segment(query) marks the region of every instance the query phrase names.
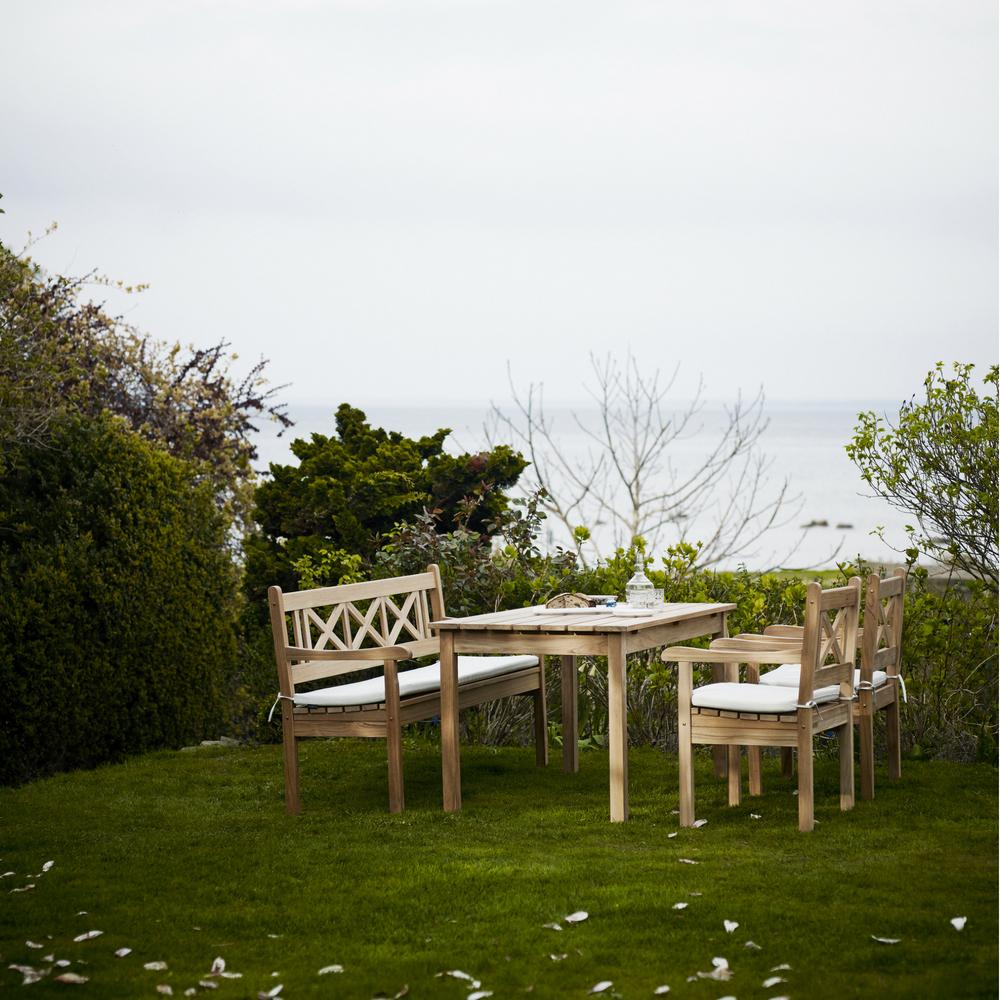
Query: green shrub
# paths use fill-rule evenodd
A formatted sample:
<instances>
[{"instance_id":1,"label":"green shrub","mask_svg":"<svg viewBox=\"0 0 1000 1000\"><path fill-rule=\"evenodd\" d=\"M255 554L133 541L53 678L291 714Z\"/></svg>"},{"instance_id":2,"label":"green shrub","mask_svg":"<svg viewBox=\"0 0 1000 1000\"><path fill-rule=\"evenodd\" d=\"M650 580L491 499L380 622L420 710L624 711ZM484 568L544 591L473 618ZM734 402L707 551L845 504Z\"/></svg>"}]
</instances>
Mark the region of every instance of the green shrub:
<instances>
[{"instance_id":1,"label":"green shrub","mask_svg":"<svg viewBox=\"0 0 1000 1000\"><path fill-rule=\"evenodd\" d=\"M55 423L45 445L24 443L7 451L0 486L0 709L0 782L17 783L60 770L120 759L127 754L218 735L227 713L228 687L236 655L237 573L232 556L229 521L216 505L211 478L198 479L200 468L170 456L126 429L119 420L104 415L87 421L74 417Z\"/></svg>"}]
</instances>

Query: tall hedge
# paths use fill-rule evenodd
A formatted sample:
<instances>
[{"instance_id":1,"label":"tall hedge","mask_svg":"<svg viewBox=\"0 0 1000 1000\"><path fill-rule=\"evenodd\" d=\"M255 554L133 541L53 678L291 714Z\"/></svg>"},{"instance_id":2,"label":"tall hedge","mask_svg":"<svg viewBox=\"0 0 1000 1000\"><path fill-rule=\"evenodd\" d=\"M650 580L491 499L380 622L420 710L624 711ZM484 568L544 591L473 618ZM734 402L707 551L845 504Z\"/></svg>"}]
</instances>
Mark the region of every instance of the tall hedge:
<instances>
[{"instance_id":1,"label":"tall hedge","mask_svg":"<svg viewBox=\"0 0 1000 1000\"><path fill-rule=\"evenodd\" d=\"M21 445L4 454L0 495L0 782L19 783L60 770L94 765L153 748L177 746L218 733L225 711L226 688L236 657L237 578L226 517L218 511L210 482L199 482L196 468L147 443L110 416L89 420L67 419L54 428L46 445Z\"/></svg>"}]
</instances>

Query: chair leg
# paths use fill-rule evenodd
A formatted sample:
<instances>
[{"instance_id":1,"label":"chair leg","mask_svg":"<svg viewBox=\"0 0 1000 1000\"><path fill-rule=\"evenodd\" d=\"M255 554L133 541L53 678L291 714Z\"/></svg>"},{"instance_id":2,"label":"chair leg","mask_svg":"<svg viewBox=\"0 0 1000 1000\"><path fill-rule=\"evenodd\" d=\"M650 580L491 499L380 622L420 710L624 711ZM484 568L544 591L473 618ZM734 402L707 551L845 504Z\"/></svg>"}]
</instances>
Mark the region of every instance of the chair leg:
<instances>
[{"instance_id":1,"label":"chair leg","mask_svg":"<svg viewBox=\"0 0 1000 1000\"><path fill-rule=\"evenodd\" d=\"M798 805L799 831L810 832L814 827L814 816L813 799L814 793L813 770L813 745L811 711L799 709L800 718L798 725Z\"/></svg>"},{"instance_id":2,"label":"chair leg","mask_svg":"<svg viewBox=\"0 0 1000 1000\"><path fill-rule=\"evenodd\" d=\"M692 666L688 663L678 663L678 746L679 768L679 822L681 827L691 827L694 822L694 796L695 792L693 762L691 705L692 683Z\"/></svg>"},{"instance_id":3,"label":"chair leg","mask_svg":"<svg viewBox=\"0 0 1000 1000\"><path fill-rule=\"evenodd\" d=\"M536 765L540 767L548 766L549 758L547 736L547 706L546 702L544 666L541 670L540 688L533 695L534 733L536 760Z\"/></svg>"},{"instance_id":4,"label":"chair leg","mask_svg":"<svg viewBox=\"0 0 1000 1000\"><path fill-rule=\"evenodd\" d=\"M793 774L793 751L791 747L781 747L781 772L784 777L791 778Z\"/></svg>"},{"instance_id":5,"label":"chair leg","mask_svg":"<svg viewBox=\"0 0 1000 1000\"><path fill-rule=\"evenodd\" d=\"M301 805L299 795L298 764L297 743L294 733L292 722L288 719L283 726L283 748L286 812L291 815L301 814Z\"/></svg>"},{"instance_id":6,"label":"chair leg","mask_svg":"<svg viewBox=\"0 0 1000 1000\"><path fill-rule=\"evenodd\" d=\"M854 774L854 727L853 720L849 718L848 722L841 726L839 732L840 793L840 807L843 812L852 809L855 803Z\"/></svg>"},{"instance_id":7,"label":"chair leg","mask_svg":"<svg viewBox=\"0 0 1000 1000\"><path fill-rule=\"evenodd\" d=\"M728 761L727 747L723 745L714 745L712 749L715 777L720 780L727 777ZM712 683L718 683L730 680L726 672L726 664L712 664Z\"/></svg>"},{"instance_id":8,"label":"chair leg","mask_svg":"<svg viewBox=\"0 0 1000 1000\"><path fill-rule=\"evenodd\" d=\"M897 780L901 777L900 715L900 708L898 696L886 706L886 729L888 769L890 779Z\"/></svg>"},{"instance_id":9,"label":"chair leg","mask_svg":"<svg viewBox=\"0 0 1000 1000\"><path fill-rule=\"evenodd\" d=\"M752 746L747 748L749 792L750 796L758 796L762 795L761 747Z\"/></svg>"},{"instance_id":10,"label":"chair leg","mask_svg":"<svg viewBox=\"0 0 1000 1000\"><path fill-rule=\"evenodd\" d=\"M872 699L872 691L867 690L860 692L858 721L859 725L861 774L861 799L870 800L874 798L875 790L874 761L874 725Z\"/></svg>"},{"instance_id":11,"label":"chair leg","mask_svg":"<svg viewBox=\"0 0 1000 1000\"><path fill-rule=\"evenodd\" d=\"M401 726L397 723L387 725L386 736L388 765L389 813L401 813L404 808L404 801L402 759Z\"/></svg>"},{"instance_id":12,"label":"chair leg","mask_svg":"<svg viewBox=\"0 0 1000 1000\"><path fill-rule=\"evenodd\" d=\"M728 801L729 806L738 806L741 801L741 747L737 745L730 745L727 749Z\"/></svg>"}]
</instances>

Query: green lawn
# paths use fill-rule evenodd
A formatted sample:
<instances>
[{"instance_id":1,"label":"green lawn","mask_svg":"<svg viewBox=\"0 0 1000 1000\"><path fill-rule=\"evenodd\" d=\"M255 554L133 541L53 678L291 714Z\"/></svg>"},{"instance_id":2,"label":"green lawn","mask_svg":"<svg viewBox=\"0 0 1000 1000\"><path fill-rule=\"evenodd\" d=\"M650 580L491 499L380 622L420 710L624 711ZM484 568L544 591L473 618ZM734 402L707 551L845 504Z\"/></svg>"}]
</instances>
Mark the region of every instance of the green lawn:
<instances>
[{"instance_id":1,"label":"green lawn","mask_svg":"<svg viewBox=\"0 0 1000 1000\"><path fill-rule=\"evenodd\" d=\"M243 978L213 980L218 989L197 988L201 996L251 997L282 984L281 997L394 995L407 985L410 997L466 999L471 985L436 973L463 969L498 997L583 997L600 980L614 982L604 996L648 997L663 984L679 997L964 997L997 995L997 772L993 767L906 761L902 782L890 786L881 773L877 799L843 815L837 809L835 760L817 766L817 830L808 836L796 832L796 801L773 759L765 763L765 795L731 811L704 758L700 761L697 814L709 822L702 829L676 832L676 759L650 750L631 751L632 819L614 827L607 820L607 757L585 752L578 776L534 768L531 749L463 749L463 813L442 814L437 750L430 743L410 742L405 758L407 812L387 815L383 743L313 741L302 748L303 817L283 813L280 747L217 749L147 755L119 766L61 776L0 794L0 872L16 872L0 880L0 991L20 995L22 979L10 963L46 968L45 955L67 960L89 983L73 986L42 979L26 995L155 996L157 984L168 984L176 997L203 979L218 955ZM688 978L711 970L713 957L725 957L734 974L729 982ZM577 909L590 917L572 926L561 919ZM91 929L103 935L77 943L73 937ZM969 919L960 933L948 922L959 915ZM144 970L149 961L167 962L166 971ZM900 939L898 944L878 944L871 935ZM334 963L344 971L317 974ZM772 975L787 981L764 988Z\"/></svg>"}]
</instances>

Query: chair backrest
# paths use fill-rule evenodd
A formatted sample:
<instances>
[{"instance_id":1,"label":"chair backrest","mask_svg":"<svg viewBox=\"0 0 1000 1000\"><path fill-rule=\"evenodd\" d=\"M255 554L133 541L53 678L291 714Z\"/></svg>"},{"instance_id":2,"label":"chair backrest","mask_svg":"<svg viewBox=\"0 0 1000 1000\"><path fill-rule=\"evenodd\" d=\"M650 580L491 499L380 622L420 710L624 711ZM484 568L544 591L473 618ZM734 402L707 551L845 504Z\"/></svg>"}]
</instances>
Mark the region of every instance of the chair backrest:
<instances>
[{"instance_id":1,"label":"chair backrest","mask_svg":"<svg viewBox=\"0 0 1000 1000\"><path fill-rule=\"evenodd\" d=\"M295 650L351 652L357 650L404 645L413 657L435 654L439 651L439 639L431 633L430 622L445 616L440 573L437 565L431 563L425 573L288 593L275 586L268 591L272 630L281 692L287 695L293 694L295 685L326 677L332 677L377 666L379 661L371 658L324 660L311 660L293 655Z\"/></svg>"},{"instance_id":2,"label":"chair backrest","mask_svg":"<svg viewBox=\"0 0 1000 1000\"><path fill-rule=\"evenodd\" d=\"M861 578L853 577L847 586L825 590L817 583L808 584L807 591L799 687L799 704L803 706L813 701L815 690L834 684L839 685L841 699L851 700L854 696L854 675L861 588Z\"/></svg>"},{"instance_id":3,"label":"chair backrest","mask_svg":"<svg viewBox=\"0 0 1000 1000\"><path fill-rule=\"evenodd\" d=\"M890 576L884 579L872 573L867 580L862 648L861 681L871 683L874 670L883 670L890 676L899 676L901 664L903 613L906 573L905 569L899 568Z\"/></svg>"}]
</instances>

